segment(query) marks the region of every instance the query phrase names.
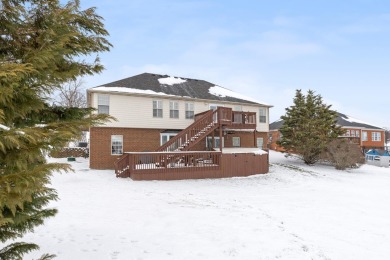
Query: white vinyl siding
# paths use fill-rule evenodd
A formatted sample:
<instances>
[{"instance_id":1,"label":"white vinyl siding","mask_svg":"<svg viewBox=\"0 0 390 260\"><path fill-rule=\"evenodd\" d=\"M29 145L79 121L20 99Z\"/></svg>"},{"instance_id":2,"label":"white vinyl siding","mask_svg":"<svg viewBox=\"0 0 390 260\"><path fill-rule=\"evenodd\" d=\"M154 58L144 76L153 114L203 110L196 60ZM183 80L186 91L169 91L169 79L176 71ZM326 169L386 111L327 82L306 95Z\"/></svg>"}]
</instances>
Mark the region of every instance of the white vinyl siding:
<instances>
[{"instance_id":1,"label":"white vinyl siding","mask_svg":"<svg viewBox=\"0 0 390 260\"><path fill-rule=\"evenodd\" d=\"M194 103L185 103L185 118L188 119L194 119Z\"/></svg>"},{"instance_id":2,"label":"white vinyl siding","mask_svg":"<svg viewBox=\"0 0 390 260\"><path fill-rule=\"evenodd\" d=\"M163 102L160 100L153 100L153 117L162 118L163 116Z\"/></svg>"},{"instance_id":3,"label":"white vinyl siding","mask_svg":"<svg viewBox=\"0 0 390 260\"><path fill-rule=\"evenodd\" d=\"M170 106L170 118L179 118L179 102L175 101L171 101L169 102Z\"/></svg>"},{"instance_id":4,"label":"white vinyl siding","mask_svg":"<svg viewBox=\"0 0 390 260\"><path fill-rule=\"evenodd\" d=\"M109 111L111 115L117 119L106 123L101 127L114 127L154 129L184 129L190 125L194 120L185 119L184 112L185 114L185 106L180 104L181 103L189 103L193 104L194 111L194 115L204 112L210 109L209 105L214 103L209 103L205 100L177 99L179 106L179 119L172 120L169 116L169 101L177 101L172 98L139 96L113 93L110 93L109 97L110 101ZM242 110L245 111L258 113L260 106L242 104ZM155 112L160 114L161 118L154 117L152 112L154 103L153 101L161 101L158 105L161 112ZM93 92L91 94L91 105L96 108L98 107L98 95L101 93ZM268 132L269 129L268 124L261 123L263 124L257 124L256 130L260 132ZM232 108L238 104L231 103L225 103L223 104L218 104L219 106L224 105Z\"/></svg>"},{"instance_id":5,"label":"white vinyl siding","mask_svg":"<svg viewBox=\"0 0 390 260\"><path fill-rule=\"evenodd\" d=\"M110 96L106 94L99 94L98 97L98 114L109 114L109 110Z\"/></svg>"},{"instance_id":6,"label":"white vinyl siding","mask_svg":"<svg viewBox=\"0 0 390 260\"><path fill-rule=\"evenodd\" d=\"M112 135L111 138L111 154L114 155L119 155L123 154L123 136L121 135Z\"/></svg>"}]
</instances>

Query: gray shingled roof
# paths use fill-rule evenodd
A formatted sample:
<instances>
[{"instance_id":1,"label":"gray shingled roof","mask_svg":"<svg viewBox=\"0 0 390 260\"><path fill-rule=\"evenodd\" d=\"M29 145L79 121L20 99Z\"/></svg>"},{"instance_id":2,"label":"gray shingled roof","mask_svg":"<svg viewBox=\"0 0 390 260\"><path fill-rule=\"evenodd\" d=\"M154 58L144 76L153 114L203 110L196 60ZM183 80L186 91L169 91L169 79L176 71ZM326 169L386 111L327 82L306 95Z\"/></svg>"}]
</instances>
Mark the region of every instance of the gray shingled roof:
<instances>
[{"instance_id":1,"label":"gray shingled roof","mask_svg":"<svg viewBox=\"0 0 390 260\"><path fill-rule=\"evenodd\" d=\"M337 112L338 115L337 120L337 125L344 127L354 127L359 128L374 129L378 129L383 130L382 128L368 124L360 122L355 122L348 116L342 113ZM284 121L280 119L274 122L269 125L270 130L276 130L280 129L283 124Z\"/></svg>"},{"instance_id":2,"label":"gray shingled roof","mask_svg":"<svg viewBox=\"0 0 390 260\"><path fill-rule=\"evenodd\" d=\"M105 84L96 87L94 88L103 87L119 87L153 91L157 93L161 92L169 95L173 95L177 96L211 100L235 102L253 104L262 104L248 100L240 99L235 97L225 96L219 96L210 94L209 91L210 87L214 87L216 85L206 81L202 80L192 79L179 77L187 81L179 84L168 85L162 84L157 79L164 78L168 78L168 75L163 75L147 73L143 73L138 75L109 83Z\"/></svg>"}]
</instances>

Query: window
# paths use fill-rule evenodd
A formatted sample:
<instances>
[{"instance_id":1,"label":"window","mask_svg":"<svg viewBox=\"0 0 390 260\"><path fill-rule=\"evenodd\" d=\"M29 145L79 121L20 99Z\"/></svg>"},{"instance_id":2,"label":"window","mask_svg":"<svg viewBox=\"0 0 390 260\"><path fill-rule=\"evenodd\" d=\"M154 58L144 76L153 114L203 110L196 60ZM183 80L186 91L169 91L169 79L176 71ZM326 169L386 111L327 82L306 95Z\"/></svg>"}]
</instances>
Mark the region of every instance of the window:
<instances>
[{"instance_id":1,"label":"window","mask_svg":"<svg viewBox=\"0 0 390 260\"><path fill-rule=\"evenodd\" d=\"M220 146L220 138L218 137L214 137L214 145L212 145L212 137L210 136L209 135L206 139L206 146L208 149L211 145L214 148L219 148ZM224 138L222 138L222 147L224 147Z\"/></svg>"},{"instance_id":2,"label":"window","mask_svg":"<svg viewBox=\"0 0 390 260\"><path fill-rule=\"evenodd\" d=\"M345 136L349 137L350 135L350 130L346 130L345 135Z\"/></svg>"},{"instance_id":3,"label":"window","mask_svg":"<svg viewBox=\"0 0 390 260\"><path fill-rule=\"evenodd\" d=\"M179 118L179 103L176 101L170 101L170 118Z\"/></svg>"},{"instance_id":4,"label":"window","mask_svg":"<svg viewBox=\"0 0 390 260\"><path fill-rule=\"evenodd\" d=\"M372 141L381 141L381 133L379 132L372 132Z\"/></svg>"},{"instance_id":5,"label":"window","mask_svg":"<svg viewBox=\"0 0 390 260\"><path fill-rule=\"evenodd\" d=\"M105 94L98 94L98 114L109 114L109 95Z\"/></svg>"},{"instance_id":6,"label":"window","mask_svg":"<svg viewBox=\"0 0 390 260\"><path fill-rule=\"evenodd\" d=\"M368 135L366 131L363 131L362 134L362 141L367 141L368 139Z\"/></svg>"},{"instance_id":7,"label":"window","mask_svg":"<svg viewBox=\"0 0 390 260\"><path fill-rule=\"evenodd\" d=\"M236 107L235 105L233 111L242 111L242 106L241 105L237 105Z\"/></svg>"},{"instance_id":8,"label":"window","mask_svg":"<svg viewBox=\"0 0 390 260\"><path fill-rule=\"evenodd\" d=\"M256 139L257 143L257 147L259 148L263 148L264 139L260 137Z\"/></svg>"},{"instance_id":9,"label":"window","mask_svg":"<svg viewBox=\"0 0 390 260\"><path fill-rule=\"evenodd\" d=\"M354 137L355 137L355 130L351 130L351 136Z\"/></svg>"},{"instance_id":10,"label":"window","mask_svg":"<svg viewBox=\"0 0 390 260\"><path fill-rule=\"evenodd\" d=\"M163 116L163 104L161 100L154 100L153 103L153 117L155 117L162 118Z\"/></svg>"},{"instance_id":11,"label":"window","mask_svg":"<svg viewBox=\"0 0 390 260\"><path fill-rule=\"evenodd\" d=\"M267 108L260 108L259 111L259 122L261 123L265 123L267 122L266 109Z\"/></svg>"},{"instance_id":12,"label":"window","mask_svg":"<svg viewBox=\"0 0 390 260\"><path fill-rule=\"evenodd\" d=\"M121 135L112 135L111 138L111 154L114 155L119 155L123 154L123 136Z\"/></svg>"},{"instance_id":13,"label":"window","mask_svg":"<svg viewBox=\"0 0 390 260\"><path fill-rule=\"evenodd\" d=\"M360 131L358 130L356 130L356 137L360 137Z\"/></svg>"},{"instance_id":14,"label":"window","mask_svg":"<svg viewBox=\"0 0 390 260\"><path fill-rule=\"evenodd\" d=\"M232 143L233 147L240 147L240 137L232 137Z\"/></svg>"},{"instance_id":15,"label":"window","mask_svg":"<svg viewBox=\"0 0 390 260\"><path fill-rule=\"evenodd\" d=\"M194 119L194 103L185 103L185 118L188 119Z\"/></svg>"},{"instance_id":16,"label":"window","mask_svg":"<svg viewBox=\"0 0 390 260\"><path fill-rule=\"evenodd\" d=\"M160 136L160 145L166 144L165 143L169 140L178 134L176 133L161 133Z\"/></svg>"}]
</instances>

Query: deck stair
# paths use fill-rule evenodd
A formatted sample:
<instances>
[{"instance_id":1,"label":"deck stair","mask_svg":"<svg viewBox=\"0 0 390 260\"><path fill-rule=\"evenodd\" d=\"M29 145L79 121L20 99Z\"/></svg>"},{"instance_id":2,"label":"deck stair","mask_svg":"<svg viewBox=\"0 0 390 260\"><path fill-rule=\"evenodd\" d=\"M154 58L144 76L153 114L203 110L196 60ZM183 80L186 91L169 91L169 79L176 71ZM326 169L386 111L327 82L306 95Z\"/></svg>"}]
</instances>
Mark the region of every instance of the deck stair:
<instances>
[{"instance_id":1,"label":"deck stair","mask_svg":"<svg viewBox=\"0 0 390 260\"><path fill-rule=\"evenodd\" d=\"M231 115L228 115L229 111L231 114L231 109L224 108L219 106L216 110L210 110L197 117L195 122L182 131L156 150L156 152L171 152L188 151L216 129L225 125L231 124ZM181 158L172 157L165 160L161 161L161 166L165 167L168 163L180 161Z\"/></svg>"}]
</instances>

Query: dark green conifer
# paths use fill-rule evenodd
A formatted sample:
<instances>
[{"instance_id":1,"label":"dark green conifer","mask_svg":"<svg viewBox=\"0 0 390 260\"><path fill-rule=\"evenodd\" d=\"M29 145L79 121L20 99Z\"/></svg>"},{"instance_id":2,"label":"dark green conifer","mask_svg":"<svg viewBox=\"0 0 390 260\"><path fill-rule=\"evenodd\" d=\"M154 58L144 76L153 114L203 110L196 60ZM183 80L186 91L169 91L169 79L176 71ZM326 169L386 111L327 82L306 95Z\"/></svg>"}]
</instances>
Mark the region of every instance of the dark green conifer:
<instances>
[{"instance_id":1,"label":"dark green conifer","mask_svg":"<svg viewBox=\"0 0 390 260\"><path fill-rule=\"evenodd\" d=\"M4 246L0 251L0 259L22 259L24 254L37 249L37 245L23 242L11 243L11 239L19 238L39 225L47 218L55 215L56 209L47 208L49 202L57 198L56 191L48 187L52 171L69 170L69 166L65 164L47 163L45 157L51 151L59 148L80 135L82 130L105 121L108 117L90 113L89 109L50 107L45 97L66 81L85 75L90 75L101 72L103 68L97 56L93 62L88 61L90 55L110 50L110 44L105 37L109 34L104 28L101 17L97 15L94 8L81 10L79 1L75 0L62 4L57 0L27 0L23 1L1 0L0 5L0 240ZM41 259L51 259L51 255L44 255Z\"/></svg>"},{"instance_id":2,"label":"dark green conifer","mask_svg":"<svg viewBox=\"0 0 390 260\"><path fill-rule=\"evenodd\" d=\"M336 121L337 115L335 111L331 110L331 106L324 104L320 95L315 95L314 91L309 90L306 96L302 94L301 90L297 90L294 100L294 104L290 107L286 109L286 114L280 118L284 120L283 125L280 129L281 139L276 143L289 151L299 154L306 164L313 164L319 160L321 154L326 148L329 143L343 133L342 129L336 125Z\"/></svg>"}]
</instances>

